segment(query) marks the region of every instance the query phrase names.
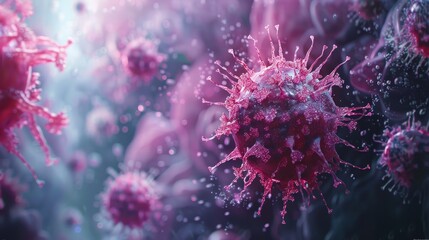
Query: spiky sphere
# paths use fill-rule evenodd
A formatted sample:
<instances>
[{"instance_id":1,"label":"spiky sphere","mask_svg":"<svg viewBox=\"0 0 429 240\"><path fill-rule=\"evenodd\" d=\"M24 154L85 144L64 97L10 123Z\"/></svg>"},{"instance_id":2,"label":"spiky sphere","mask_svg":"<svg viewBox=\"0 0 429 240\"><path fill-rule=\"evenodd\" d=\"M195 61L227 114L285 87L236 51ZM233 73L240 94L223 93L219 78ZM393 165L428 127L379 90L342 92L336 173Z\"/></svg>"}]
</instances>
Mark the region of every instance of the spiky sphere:
<instances>
[{"instance_id":1,"label":"spiky sphere","mask_svg":"<svg viewBox=\"0 0 429 240\"><path fill-rule=\"evenodd\" d=\"M103 194L103 204L115 224L121 224L126 227L131 228L141 228L149 218L156 206L158 198L151 181L144 173L130 172L117 176L114 180L109 183L107 191Z\"/></svg>"},{"instance_id":2,"label":"spiky sphere","mask_svg":"<svg viewBox=\"0 0 429 240\"><path fill-rule=\"evenodd\" d=\"M337 107L331 96L333 86L341 86L343 81L336 73L338 66L328 75L324 77L320 75L321 69L336 48L335 45L321 64L317 65L327 47L323 47L322 54L308 67L309 57L312 45L303 59L294 58L292 62L284 59L280 43L277 57L272 43L272 57L269 65L264 65L263 60L258 61L261 66L259 70L250 69L243 61L237 58L246 70L242 76L235 76L225 68L220 66L225 71L229 73L229 78L238 80L232 82L232 87L219 86L230 93L223 105L228 109L228 116L224 114L221 118L221 125L216 132L214 137L220 137L226 135L232 135L237 147L226 158L209 170L213 171L221 164L232 159L242 158L242 166L234 170L236 177L234 182L240 178L244 181L244 190L258 177L265 190L263 196L261 208L265 198L271 191L272 186L275 182L283 194L284 207L281 215L286 215L286 202L293 200L296 193L305 191L307 196L312 196L314 190L318 189L317 176L323 173L331 174L334 178L335 187L342 182L335 176L335 172L343 161L339 157L334 146L339 143L351 145L336 135L337 127L346 126L353 130L356 126L356 122L350 117L368 115L369 106L354 108L343 108Z\"/></svg>"},{"instance_id":3,"label":"spiky sphere","mask_svg":"<svg viewBox=\"0 0 429 240\"><path fill-rule=\"evenodd\" d=\"M414 122L404 126L400 126L384 132L384 136L388 138L382 155L379 162L380 166L386 167L387 174L392 177L390 181L393 181L392 190L398 185L399 188L403 187L408 190L418 188L429 175L429 131L418 122Z\"/></svg>"},{"instance_id":4,"label":"spiky sphere","mask_svg":"<svg viewBox=\"0 0 429 240\"><path fill-rule=\"evenodd\" d=\"M155 44L154 44L148 40L141 38L130 42L125 49L122 54L121 60L124 68L129 75L136 77L141 78L146 81L148 81L156 74L161 63L164 59L164 56L159 53L156 48Z\"/></svg>"}]
</instances>

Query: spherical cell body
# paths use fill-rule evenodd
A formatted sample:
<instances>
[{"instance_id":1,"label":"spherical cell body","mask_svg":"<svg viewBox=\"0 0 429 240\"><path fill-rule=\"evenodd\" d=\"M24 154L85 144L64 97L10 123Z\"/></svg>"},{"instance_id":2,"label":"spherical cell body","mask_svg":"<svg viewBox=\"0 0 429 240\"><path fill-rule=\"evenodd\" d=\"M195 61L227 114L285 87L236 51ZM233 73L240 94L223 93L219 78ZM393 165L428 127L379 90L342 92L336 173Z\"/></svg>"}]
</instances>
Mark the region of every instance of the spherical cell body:
<instances>
[{"instance_id":1,"label":"spherical cell body","mask_svg":"<svg viewBox=\"0 0 429 240\"><path fill-rule=\"evenodd\" d=\"M158 198L151 181L147 176L142 173L130 172L129 173L125 173L118 176L108 184L108 189L103 195L103 204L115 224L121 224L126 227L131 228L141 228L147 221L156 207Z\"/></svg>"},{"instance_id":2,"label":"spherical cell body","mask_svg":"<svg viewBox=\"0 0 429 240\"><path fill-rule=\"evenodd\" d=\"M125 70L130 76L140 78L145 81L149 81L157 72L160 64L165 57L158 52L155 45L150 41L142 38L130 42L127 46L122 53L121 61L123 66Z\"/></svg>"},{"instance_id":3,"label":"spherical cell body","mask_svg":"<svg viewBox=\"0 0 429 240\"><path fill-rule=\"evenodd\" d=\"M408 190L418 188L428 176L429 170L429 131L418 122L413 122L404 127L403 125L389 130L385 130L384 135L388 140L385 144L384 150L379 162L381 166L386 167L387 174L391 177L390 182L393 181L392 190L396 187Z\"/></svg>"},{"instance_id":4,"label":"spherical cell body","mask_svg":"<svg viewBox=\"0 0 429 240\"><path fill-rule=\"evenodd\" d=\"M335 176L335 171L339 169L339 164L344 162L339 157L335 149L335 145L340 143L352 146L336 135L337 127L344 126L354 130L356 123L352 116L361 116L368 115L369 106L352 108L345 107L341 108L336 106L331 96L332 86L341 86L343 81L336 72L341 64L326 76L321 76L320 71L336 47L334 46L327 57L318 63L323 57L326 45L319 58L308 67L308 61L312 45L303 59L294 58L292 62L285 60L281 47L277 56L272 42L272 55L269 65L265 65L263 61L259 60L261 66L259 70L250 69L242 60L237 59L247 71L240 76L236 76L225 68L221 66L224 71L230 74L229 78L238 80L231 82L232 88L220 86L230 93L223 105L228 109L228 115L224 114L220 119L222 124L217 130L214 137L232 135L236 145L235 149L223 160L213 167L212 171L221 164L232 159L242 158L242 166L234 170L236 177L234 182L240 178L244 181L244 190L258 177L265 190L263 196L261 208L265 198L271 191L273 184L277 185L282 192L284 204L282 215L286 215L286 202L294 200L294 194L306 192L306 196L313 196L313 192L318 189L318 175L325 173L331 174L334 178L334 186L343 183Z\"/></svg>"}]
</instances>

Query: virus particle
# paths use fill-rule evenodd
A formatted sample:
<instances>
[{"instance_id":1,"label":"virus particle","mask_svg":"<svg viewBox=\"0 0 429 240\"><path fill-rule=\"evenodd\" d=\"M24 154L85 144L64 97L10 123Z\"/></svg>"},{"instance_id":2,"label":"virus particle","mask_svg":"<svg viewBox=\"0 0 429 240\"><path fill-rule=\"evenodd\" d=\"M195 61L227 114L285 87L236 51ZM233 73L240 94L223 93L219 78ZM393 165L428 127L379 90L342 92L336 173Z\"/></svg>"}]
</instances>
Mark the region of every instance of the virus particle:
<instances>
[{"instance_id":1,"label":"virus particle","mask_svg":"<svg viewBox=\"0 0 429 240\"><path fill-rule=\"evenodd\" d=\"M122 54L121 59L123 67L128 74L133 77L140 78L147 82L157 73L160 64L163 60L164 56L158 53L155 45L151 41L141 38L130 42L123 51Z\"/></svg>"},{"instance_id":2,"label":"virus particle","mask_svg":"<svg viewBox=\"0 0 429 240\"><path fill-rule=\"evenodd\" d=\"M408 11L407 17L405 23L406 29L411 39L412 47L414 51L426 58L429 58L429 1L425 0L413 0L411 6Z\"/></svg>"},{"instance_id":3,"label":"virus particle","mask_svg":"<svg viewBox=\"0 0 429 240\"><path fill-rule=\"evenodd\" d=\"M67 166L68 168L72 173L77 174L81 173L86 170L88 165L88 161L89 161L85 153L81 151L76 151L70 158L67 162Z\"/></svg>"},{"instance_id":4,"label":"virus particle","mask_svg":"<svg viewBox=\"0 0 429 240\"><path fill-rule=\"evenodd\" d=\"M119 128L116 123L117 121L117 117L109 107L103 106L97 106L88 113L86 120L86 129L90 137L94 138L97 142L101 142L104 139L108 139L119 132Z\"/></svg>"},{"instance_id":5,"label":"virus particle","mask_svg":"<svg viewBox=\"0 0 429 240\"><path fill-rule=\"evenodd\" d=\"M1 174L0 177L0 215L3 215L8 213L17 206L22 205L23 201L21 196L22 186L17 183L17 182L13 180L6 174Z\"/></svg>"},{"instance_id":6,"label":"virus particle","mask_svg":"<svg viewBox=\"0 0 429 240\"><path fill-rule=\"evenodd\" d=\"M396 58L404 58L404 61L410 64L417 60L418 64L414 64L416 73L420 67L426 67L425 71L427 72L429 68L429 6L429 2L426 0L418 0L406 1L402 0L391 13L387 20L382 34L385 39L387 47L392 49L393 53L386 56L389 58L391 54L391 61Z\"/></svg>"},{"instance_id":7,"label":"virus particle","mask_svg":"<svg viewBox=\"0 0 429 240\"><path fill-rule=\"evenodd\" d=\"M334 175L341 164L352 165L341 160L335 149L335 144L342 144L353 147L351 144L337 136L336 132L338 127L348 127L350 131L356 128L356 118L370 115L370 106L358 107L336 107L331 95L333 86L341 86L343 81L336 72L342 64L338 65L331 73L324 77L320 76L320 71L335 49L335 44L328 56L318 65L318 61L323 57L326 45L318 58L308 67L308 60L312 45L303 59L294 58L292 62L285 60L281 47L277 56L271 39L272 55L269 65L265 65L262 59L259 60L260 70L250 69L244 61L236 58L239 63L246 69L246 73L238 77L218 63L217 65L225 72L224 76L230 80L232 87L218 85L230 94L224 103L217 103L225 106L228 111L228 117L225 113L220 117L221 124L212 138L231 135L235 142L236 148L224 159L209 169L213 173L218 166L233 159L242 158L242 165L234 170L235 178L231 184L235 183L239 178L244 181L243 193L257 177L264 188L262 201L258 211L260 215L266 196L271 193L273 184L277 185L282 192L283 208L281 212L283 219L286 213L286 206L288 201L293 201L296 194L300 192L304 196L305 190L308 202L314 191L319 189L317 179L320 174L327 173L333 175L335 187L344 183ZM311 36L312 43L315 38ZM229 52L234 55L233 50Z\"/></svg>"},{"instance_id":8,"label":"virus particle","mask_svg":"<svg viewBox=\"0 0 429 240\"><path fill-rule=\"evenodd\" d=\"M48 239L45 232L41 231L41 217L39 213L33 210L26 210L18 208L5 215L0 215L0 235L2 239L27 240L44 240Z\"/></svg>"},{"instance_id":9,"label":"virus particle","mask_svg":"<svg viewBox=\"0 0 429 240\"><path fill-rule=\"evenodd\" d=\"M66 55L65 50L71 43L70 41L64 46L59 45L46 37L40 36L36 36L31 29L27 28L22 19L18 14L23 11L22 16L27 16L23 13L28 13L32 6L29 2L27 7L21 6L25 1L16 1L15 12L8 9L13 7L8 4L0 5L0 27L2 33L0 37L0 61L1 59L0 71L0 144L4 146L9 152L17 156L26 166L30 171L40 186L44 183L38 179L33 169L17 149L18 143L14 130L27 125L35 139L41 147L45 155L47 165L54 163L50 156L49 150L40 128L36 122L36 116L41 117L47 120L46 129L51 133L57 134L61 133L61 129L67 124L67 119L63 113L55 114L49 112L47 108L36 105L41 98L41 90L38 86L39 82L39 74L32 71L32 67L47 63L54 63L59 70L63 70Z\"/></svg>"},{"instance_id":10,"label":"virus particle","mask_svg":"<svg viewBox=\"0 0 429 240\"><path fill-rule=\"evenodd\" d=\"M131 172L125 173L118 176L112 181L108 183L107 191L103 195L103 204L108 213L115 224L119 224L130 229L143 227L150 217L150 216L157 207L158 203L158 197L150 179L144 173Z\"/></svg>"},{"instance_id":11,"label":"virus particle","mask_svg":"<svg viewBox=\"0 0 429 240\"><path fill-rule=\"evenodd\" d=\"M70 208L66 210L65 210L63 214L63 217L64 225L70 228L79 228L79 226L81 226L83 222L83 218L82 214L78 209Z\"/></svg>"},{"instance_id":12,"label":"virus particle","mask_svg":"<svg viewBox=\"0 0 429 240\"><path fill-rule=\"evenodd\" d=\"M408 190L416 190L420 188L424 181L429 175L429 132L427 127L421 126L420 122L415 122L410 120L403 126L399 126L392 129L385 129L383 136L388 139L385 145L383 153L379 161L379 165L386 168L386 176L390 178L383 187L383 189L390 185L389 190L392 191L407 195L410 191Z\"/></svg>"},{"instance_id":13,"label":"virus particle","mask_svg":"<svg viewBox=\"0 0 429 240\"><path fill-rule=\"evenodd\" d=\"M82 2L77 2L75 6L76 11L79 13L84 13L86 9L86 8L85 4Z\"/></svg>"},{"instance_id":14,"label":"virus particle","mask_svg":"<svg viewBox=\"0 0 429 240\"><path fill-rule=\"evenodd\" d=\"M429 74L429 61L424 52L427 36L425 37L424 33L428 28L429 18L428 20L429 4L419 1L400 1L389 13L387 17L381 33L381 38L368 55L363 62L354 66L350 73L350 80L352 85L359 90L366 93L376 95L380 101L385 115L391 119L398 120L406 120L408 112L416 110L418 112L425 112L429 103L429 99L427 94L429 87L429 82L427 81Z\"/></svg>"},{"instance_id":15,"label":"virus particle","mask_svg":"<svg viewBox=\"0 0 429 240\"><path fill-rule=\"evenodd\" d=\"M384 8L382 0L353 0L352 2L351 9L358 14L358 16L365 20L372 20L379 16L384 10Z\"/></svg>"}]
</instances>

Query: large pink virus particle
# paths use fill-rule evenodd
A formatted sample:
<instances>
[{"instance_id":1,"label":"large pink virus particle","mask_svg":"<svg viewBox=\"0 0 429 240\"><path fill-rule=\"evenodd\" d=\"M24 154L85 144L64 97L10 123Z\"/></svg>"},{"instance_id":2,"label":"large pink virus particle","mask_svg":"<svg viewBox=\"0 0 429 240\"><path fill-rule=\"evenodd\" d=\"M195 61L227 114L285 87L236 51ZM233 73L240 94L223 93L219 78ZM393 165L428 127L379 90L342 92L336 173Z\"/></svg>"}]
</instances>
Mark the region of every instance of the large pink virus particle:
<instances>
[{"instance_id":1,"label":"large pink virus particle","mask_svg":"<svg viewBox=\"0 0 429 240\"><path fill-rule=\"evenodd\" d=\"M262 200L258 213L260 213L266 197L271 193L274 184L282 191L283 209L280 214L285 218L287 201L292 201L297 193L306 194L308 201L317 189L323 198L318 186L318 175L325 173L333 175L335 187L343 183L335 174L341 164L352 165L339 158L334 145L341 144L353 147L351 144L337 136L336 132L339 127L348 127L351 131L357 127L356 118L370 115L370 106L358 107L337 107L331 96L333 86L342 86L343 81L336 72L342 64L338 65L331 73L325 76L320 76L320 71L335 49L335 45L322 62L318 64L328 46L324 46L321 55L308 68L308 60L312 49L311 45L304 58L300 59L295 55L293 61L287 61L284 57L280 43L279 52L276 56L274 45L270 38L272 49L270 62L266 66L263 60L259 59L260 69L250 69L244 61L235 58L247 71L238 77L218 63L219 67L225 72L224 76L230 80L231 88L221 85L217 85L230 93L225 102L217 103L225 106L228 111L228 115L224 114L220 117L221 124L212 138L231 135L237 147L225 158L209 169L213 173L218 166L233 159L243 159L240 167L234 169L235 178L231 184L242 178L244 182L243 193L257 177L264 188ZM311 36L312 43L315 38ZM233 50L229 52L234 55ZM279 28L277 24L277 33Z\"/></svg>"},{"instance_id":2,"label":"large pink virus particle","mask_svg":"<svg viewBox=\"0 0 429 240\"><path fill-rule=\"evenodd\" d=\"M383 189L389 186L389 191L408 197L409 193L415 190L417 191L424 181L429 175L429 132L426 126L421 126L421 123L410 119L408 122L401 126L385 130L383 136L388 139L384 144L384 150L378 164L386 169L386 176L390 178L383 187Z\"/></svg>"},{"instance_id":3,"label":"large pink virus particle","mask_svg":"<svg viewBox=\"0 0 429 240\"><path fill-rule=\"evenodd\" d=\"M64 46L59 45L46 37L41 36L37 36L23 23L23 19L19 15L24 17L30 14L31 4L25 1L27 7L23 7L24 1L17 1L14 7L10 4L15 1L8 1L7 3L0 5L0 30L1 28L0 40L0 144L4 146L9 152L17 156L26 166L29 169L40 186L44 183L38 179L33 169L18 150L18 140L14 132L15 129L20 128L27 125L35 139L38 142L46 156L46 164L49 165L55 161L50 158L49 150L40 128L36 122L36 116L43 118L47 120L46 128L50 133L59 134L61 130L67 123L67 119L63 113L55 114L51 113L47 108L37 105L41 98L41 89L38 88L39 82L39 74L32 71L32 67L47 63L54 63L59 70L63 70L65 65L64 61L66 56L65 50L71 44L71 40ZM15 12L11 10L15 8Z\"/></svg>"},{"instance_id":4,"label":"large pink virus particle","mask_svg":"<svg viewBox=\"0 0 429 240\"><path fill-rule=\"evenodd\" d=\"M121 58L122 64L125 70L130 76L140 78L146 81L151 80L153 76L157 73L161 62L164 60L164 56L158 52L154 43L148 40L141 38L135 40L130 42L123 51Z\"/></svg>"},{"instance_id":5,"label":"large pink virus particle","mask_svg":"<svg viewBox=\"0 0 429 240\"><path fill-rule=\"evenodd\" d=\"M158 196L150 179L150 178L143 173L135 172L128 172L117 176L117 177L108 183L108 187L106 191L103 195L103 204L109 215L115 224L119 224L130 229L139 228L143 227L153 213L158 207Z\"/></svg>"}]
</instances>

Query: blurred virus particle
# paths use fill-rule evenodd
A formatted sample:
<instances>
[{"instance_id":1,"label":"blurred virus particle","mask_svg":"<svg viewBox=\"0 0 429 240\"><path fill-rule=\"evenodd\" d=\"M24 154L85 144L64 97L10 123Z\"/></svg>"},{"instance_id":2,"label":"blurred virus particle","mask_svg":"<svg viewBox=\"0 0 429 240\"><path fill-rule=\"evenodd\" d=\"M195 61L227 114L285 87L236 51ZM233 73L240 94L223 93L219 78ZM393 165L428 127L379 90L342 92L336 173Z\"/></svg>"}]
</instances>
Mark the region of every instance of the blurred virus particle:
<instances>
[{"instance_id":1,"label":"blurred virus particle","mask_svg":"<svg viewBox=\"0 0 429 240\"><path fill-rule=\"evenodd\" d=\"M67 162L67 166L70 171L75 174L78 174L83 172L87 169L88 165L88 161L89 161L86 155L83 151L76 151L69 159Z\"/></svg>"},{"instance_id":2,"label":"blurred virus particle","mask_svg":"<svg viewBox=\"0 0 429 240\"><path fill-rule=\"evenodd\" d=\"M84 13L86 11L86 7L84 3L82 2L78 2L75 4L75 8L78 13Z\"/></svg>"},{"instance_id":3,"label":"blurred virus particle","mask_svg":"<svg viewBox=\"0 0 429 240\"><path fill-rule=\"evenodd\" d=\"M79 229L83 222L83 217L81 212L77 209L73 208L68 208L70 209L66 209L63 213L63 217L64 225L69 228L75 229Z\"/></svg>"},{"instance_id":4,"label":"blurred virus particle","mask_svg":"<svg viewBox=\"0 0 429 240\"><path fill-rule=\"evenodd\" d=\"M402 195L407 198L410 193L417 192L429 175L429 132L426 126L421 126L421 122L410 120L402 126L384 130L383 136L388 140L384 144L384 150L378 164L386 169L386 175L389 179L382 188L384 189L389 186L389 191Z\"/></svg>"},{"instance_id":5,"label":"blurred virus particle","mask_svg":"<svg viewBox=\"0 0 429 240\"><path fill-rule=\"evenodd\" d=\"M119 132L119 128L116 123L117 117L109 107L105 106L95 106L88 114L86 120L86 128L88 135L97 141L100 142L111 137Z\"/></svg>"},{"instance_id":6,"label":"blurred virus particle","mask_svg":"<svg viewBox=\"0 0 429 240\"><path fill-rule=\"evenodd\" d=\"M158 208L158 196L152 184L152 180L143 173L135 172L128 172L117 176L114 180L109 181L107 189L102 198L104 206L114 224L119 224L125 228L132 229L142 228L156 209Z\"/></svg>"},{"instance_id":7,"label":"blurred virus particle","mask_svg":"<svg viewBox=\"0 0 429 240\"><path fill-rule=\"evenodd\" d=\"M138 78L143 80L146 82L150 81L155 75L158 71L160 64L164 60L164 56L158 52L155 44L149 40L143 38L139 38L128 43L121 55L121 60L123 67L128 74L132 77Z\"/></svg>"},{"instance_id":8,"label":"blurred virus particle","mask_svg":"<svg viewBox=\"0 0 429 240\"><path fill-rule=\"evenodd\" d=\"M20 185L14 180L10 178L8 174L1 173L0 178L0 215L8 214L14 208L23 204L23 200L21 196L21 193L23 189L24 188Z\"/></svg>"},{"instance_id":9,"label":"blurred virus particle","mask_svg":"<svg viewBox=\"0 0 429 240\"><path fill-rule=\"evenodd\" d=\"M45 233L41 229L41 217L39 213L33 210L26 210L18 208L13 210L9 213L4 215L0 215L0 235L1 239L10 240L44 240L48 239Z\"/></svg>"},{"instance_id":10,"label":"blurred virus particle","mask_svg":"<svg viewBox=\"0 0 429 240\"><path fill-rule=\"evenodd\" d=\"M211 103L223 105L227 108L229 115L223 114L220 119L221 124L212 138L203 140L208 140L218 137L232 135L235 142L236 148L224 159L209 169L213 173L218 166L233 159L242 158L242 163L240 167L234 169L235 178L227 190L239 179L244 180L244 188L241 195L258 176L264 190L262 200L258 213L260 214L266 197L271 193L273 184L277 185L282 192L283 208L281 212L283 219L286 213L286 206L288 201L293 201L296 194L300 192L307 205L311 196L315 196L313 191L318 190L323 200L323 196L319 189L317 177L325 172L333 176L335 187L343 183L335 174L341 164L352 165L339 158L334 145L341 144L355 148L351 144L337 136L336 132L338 127L346 127L350 130L355 129L357 124L356 119L365 116L371 115L369 105L362 107L337 107L331 96L333 86L342 86L343 81L336 72L342 64L338 65L331 73L324 77L320 75L320 71L335 49L335 44L326 58L318 64L328 46L323 46L323 51L310 67L307 67L309 56L312 50L312 44L306 54L304 59L298 59L295 54L293 61L286 61L279 43L279 55L275 54L274 44L270 38L272 47L270 65L265 65L262 59L258 60L261 66L259 70L250 69L244 61L235 58L247 71L238 77L217 62L217 65L225 72L224 77L230 80L231 88L221 85L217 85L230 94L224 103ZM315 38L311 36L312 43ZM233 50L229 52L234 55Z\"/></svg>"},{"instance_id":11,"label":"blurred virus particle","mask_svg":"<svg viewBox=\"0 0 429 240\"><path fill-rule=\"evenodd\" d=\"M61 46L46 37L41 36L37 36L23 23L23 17L27 16L31 11L31 3L24 1L8 1L0 6L0 62L0 144L4 146L9 152L17 156L24 164L28 168L39 185L43 185L43 182L39 180L34 170L17 149L18 143L14 130L27 125L35 139L41 147L45 155L47 165L54 163L50 156L49 150L41 130L36 122L36 116L41 117L47 120L46 128L50 133L59 134L68 121L64 114L65 113L53 114L46 108L36 104L41 98L41 89L37 87L40 84L39 79L39 74L32 71L33 67L47 63L54 63L60 71L64 69L66 55L65 50L71 44L71 40L65 45ZM12 6L11 2L16 2L15 6Z\"/></svg>"},{"instance_id":12,"label":"blurred virus particle","mask_svg":"<svg viewBox=\"0 0 429 240\"><path fill-rule=\"evenodd\" d=\"M357 13L358 16L365 20L372 20L379 16L383 13L384 9L383 1L381 0L352 0L351 8L353 12Z\"/></svg>"}]
</instances>

